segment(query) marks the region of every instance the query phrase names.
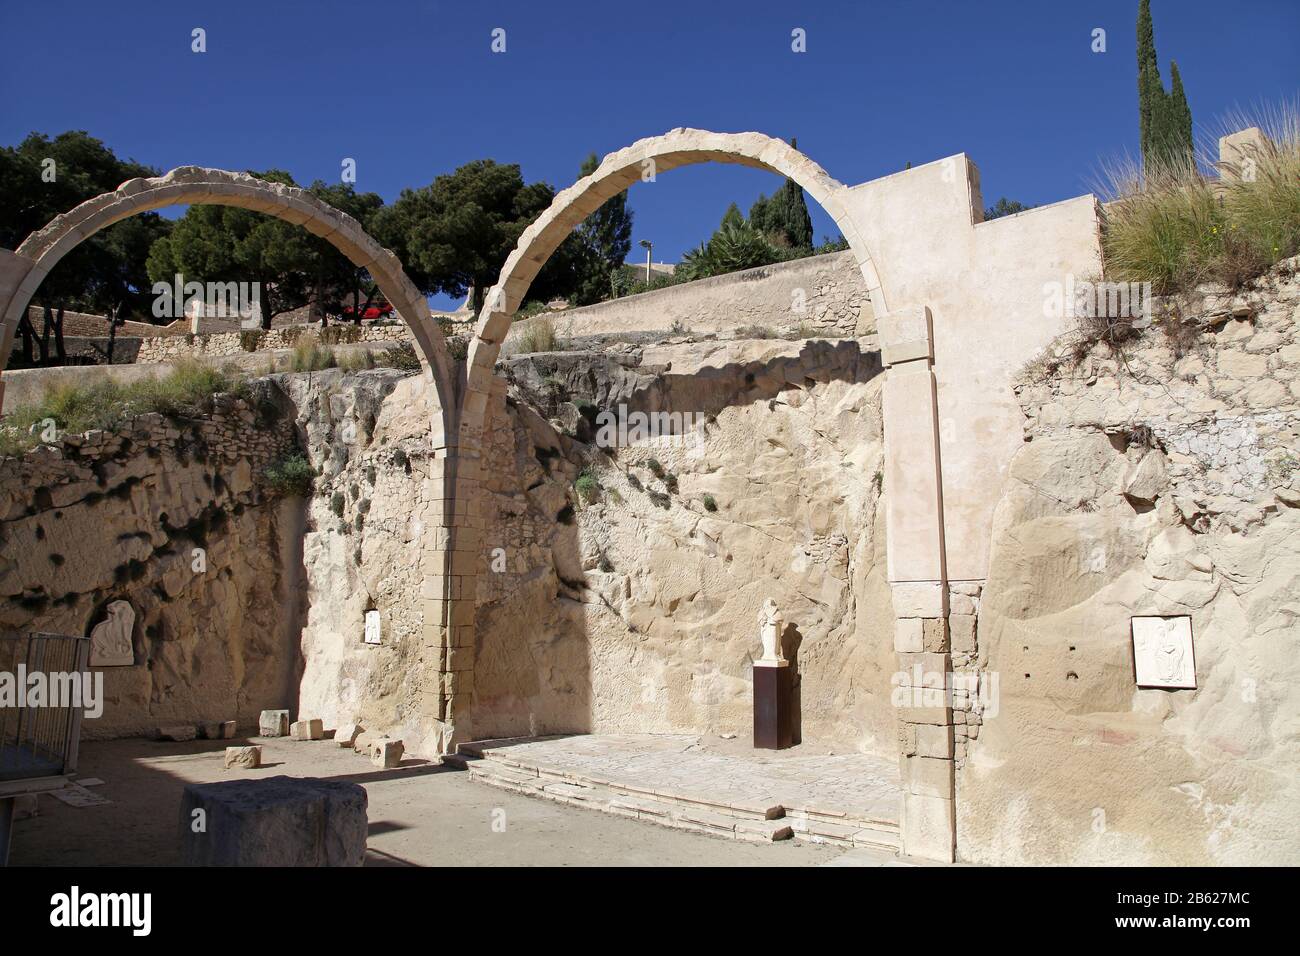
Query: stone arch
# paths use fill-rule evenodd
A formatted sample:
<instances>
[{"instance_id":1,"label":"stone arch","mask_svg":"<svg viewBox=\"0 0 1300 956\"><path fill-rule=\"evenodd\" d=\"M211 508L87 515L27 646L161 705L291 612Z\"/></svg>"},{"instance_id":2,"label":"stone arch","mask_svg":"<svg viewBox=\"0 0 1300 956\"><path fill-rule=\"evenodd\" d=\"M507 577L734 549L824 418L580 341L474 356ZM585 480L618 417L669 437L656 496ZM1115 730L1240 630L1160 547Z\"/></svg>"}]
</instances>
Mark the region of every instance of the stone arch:
<instances>
[{"instance_id":1,"label":"stone arch","mask_svg":"<svg viewBox=\"0 0 1300 956\"><path fill-rule=\"evenodd\" d=\"M515 313L534 277L571 231L606 200L620 193L651 171L654 175L674 168L712 161L744 165L764 169L794 180L831 215L853 251L877 315L886 310L880 278L866 244L845 203L846 186L829 176L822 167L784 141L757 132L720 133L681 127L661 136L645 138L605 157L597 170L556 195L550 207L524 231L486 299L469 352L461 426L472 430L481 424L496 359Z\"/></svg>"},{"instance_id":2,"label":"stone arch","mask_svg":"<svg viewBox=\"0 0 1300 956\"><path fill-rule=\"evenodd\" d=\"M454 393L450 365L441 332L433 321L425 299L405 273L397 257L370 237L356 220L326 204L302 188L268 182L246 174L192 166L175 168L162 177L130 179L115 190L88 200L29 235L5 264L6 271L22 275L4 312L0 335L0 369L7 360L17 326L41 282L68 251L100 230L131 215L173 205L216 204L250 209L305 228L330 243L356 265L368 269L384 295L411 329L426 373L432 380L446 416L450 410Z\"/></svg>"}]
</instances>

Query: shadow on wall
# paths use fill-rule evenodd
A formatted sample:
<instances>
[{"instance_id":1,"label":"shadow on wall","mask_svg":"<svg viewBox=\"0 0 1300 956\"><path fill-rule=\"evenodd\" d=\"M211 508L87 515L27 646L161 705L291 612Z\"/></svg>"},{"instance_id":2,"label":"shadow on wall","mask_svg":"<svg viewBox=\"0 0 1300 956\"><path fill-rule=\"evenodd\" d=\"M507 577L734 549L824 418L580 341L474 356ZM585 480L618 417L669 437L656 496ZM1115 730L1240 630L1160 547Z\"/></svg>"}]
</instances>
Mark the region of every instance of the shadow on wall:
<instances>
[{"instance_id":1,"label":"shadow on wall","mask_svg":"<svg viewBox=\"0 0 1300 956\"><path fill-rule=\"evenodd\" d=\"M0 462L0 545L0 629L7 633L46 632L88 636L109 617L119 665L93 667L104 676L103 716L82 722L83 739L154 735L159 726L237 720L241 729L255 728L262 708L296 708L300 603L305 594L301 542L305 505L301 499L272 498L260 483L261 468L293 446L291 422L263 408L254 409L240 400L196 420L142 415L117 431L63 436L61 442Z\"/></svg>"},{"instance_id":2,"label":"shadow on wall","mask_svg":"<svg viewBox=\"0 0 1300 956\"><path fill-rule=\"evenodd\" d=\"M765 528L769 517L706 511L695 493L717 468L681 469L682 488L638 513L621 478L650 451L670 460L652 444L606 453L575 436L591 437L592 408L653 412L691 412L711 420L730 408L766 415L818 387L835 385L837 399L851 387L870 385L882 371L878 353L862 353L856 341L722 343L687 370L652 348L635 357L605 352L519 355L506 359L485 431L485 547L500 563L479 578L474 736L480 738L556 733L749 731L738 715L749 708L751 654L757 641L747 589L798 590L806 615L834 600L838 619L817 624L818 708L829 712L842 692L823 686L832 671L844 678L849 644L877 641L892 661L892 634L857 633L854 598L845 580L834 580L817 565L783 574L780 554L755 556L752 567L740 568L709 539L714 525L790 548L811 537L817 545L834 538L834 528ZM803 706L805 631L792 623L782 639L796 676L797 721ZM596 500L586 504L574 485L585 471L603 484ZM768 507L777 521L791 482L774 480ZM888 708L888 673L867 692ZM832 480L870 482L869 476L845 473L837 459ZM650 555L670 538L681 560ZM586 420L564 415L578 405L587 406ZM849 556L856 542L840 540L835 546ZM714 585L733 572L744 579ZM837 520L825 512L812 520ZM718 456L734 450L719 444Z\"/></svg>"}]
</instances>

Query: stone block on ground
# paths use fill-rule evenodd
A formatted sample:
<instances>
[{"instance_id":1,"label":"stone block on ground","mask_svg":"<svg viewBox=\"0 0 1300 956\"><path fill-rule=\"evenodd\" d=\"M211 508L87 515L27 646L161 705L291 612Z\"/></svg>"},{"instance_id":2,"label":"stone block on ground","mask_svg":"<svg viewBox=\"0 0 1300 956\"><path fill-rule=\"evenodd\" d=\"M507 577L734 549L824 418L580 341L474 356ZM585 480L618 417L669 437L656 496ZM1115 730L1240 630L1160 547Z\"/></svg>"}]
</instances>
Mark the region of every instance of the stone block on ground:
<instances>
[{"instance_id":1,"label":"stone block on ground","mask_svg":"<svg viewBox=\"0 0 1300 956\"><path fill-rule=\"evenodd\" d=\"M380 739L379 735L372 732L363 731L356 736L353 746L356 752L362 754L369 755L374 741Z\"/></svg>"},{"instance_id":2,"label":"stone block on ground","mask_svg":"<svg viewBox=\"0 0 1300 956\"><path fill-rule=\"evenodd\" d=\"M291 735L294 740L302 741L319 740L324 738L323 720L319 719L309 719L293 722L291 729Z\"/></svg>"},{"instance_id":3,"label":"stone block on ground","mask_svg":"<svg viewBox=\"0 0 1300 956\"><path fill-rule=\"evenodd\" d=\"M377 767L392 768L399 766L404 753L404 746L401 740L382 739L373 742L371 753L372 764Z\"/></svg>"},{"instance_id":4,"label":"stone block on ground","mask_svg":"<svg viewBox=\"0 0 1300 956\"><path fill-rule=\"evenodd\" d=\"M338 746L345 748L352 748L363 729L357 724L344 724L336 729L334 738Z\"/></svg>"},{"instance_id":5,"label":"stone block on ground","mask_svg":"<svg viewBox=\"0 0 1300 956\"><path fill-rule=\"evenodd\" d=\"M261 760L262 748L256 744L247 746L227 747L225 751L224 763L225 769L255 769L261 766Z\"/></svg>"},{"instance_id":6,"label":"stone block on ground","mask_svg":"<svg viewBox=\"0 0 1300 956\"><path fill-rule=\"evenodd\" d=\"M265 737L276 737L287 736L289 732L289 710L265 710L261 712L259 723L259 735Z\"/></svg>"},{"instance_id":7,"label":"stone block on ground","mask_svg":"<svg viewBox=\"0 0 1300 956\"><path fill-rule=\"evenodd\" d=\"M16 821L31 818L39 815L38 794L34 793L27 793L14 796L14 814L13 819Z\"/></svg>"},{"instance_id":8,"label":"stone block on ground","mask_svg":"<svg viewBox=\"0 0 1300 956\"><path fill-rule=\"evenodd\" d=\"M222 721L220 722L204 722L199 727L201 738L210 740L233 739L236 731L236 721Z\"/></svg>"},{"instance_id":9,"label":"stone block on ground","mask_svg":"<svg viewBox=\"0 0 1300 956\"><path fill-rule=\"evenodd\" d=\"M197 866L359 866L363 863L368 827L366 790L357 784L313 778L278 777L186 785L182 798L179 820L182 862ZM205 822L201 832L195 832L195 819Z\"/></svg>"},{"instance_id":10,"label":"stone block on ground","mask_svg":"<svg viewBox=\"0 0 1300 956\"><path fill-rule=\"evenodd\" d=\"M158 727L158 736L161 740L182 742L195 740L198 734L194 725L171 725Z\"/></svg>"}]
</instances>

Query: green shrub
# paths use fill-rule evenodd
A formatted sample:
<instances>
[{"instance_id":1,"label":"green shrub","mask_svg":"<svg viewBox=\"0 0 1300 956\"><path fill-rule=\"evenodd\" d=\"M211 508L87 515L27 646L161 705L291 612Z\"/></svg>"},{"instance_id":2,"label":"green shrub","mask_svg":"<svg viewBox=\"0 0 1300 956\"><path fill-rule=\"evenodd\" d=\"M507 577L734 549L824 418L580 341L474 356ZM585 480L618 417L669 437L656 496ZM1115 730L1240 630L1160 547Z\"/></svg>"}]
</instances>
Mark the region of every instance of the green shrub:
<instances>
[{"instance_id":1,"label":"green shrub","mask_svg":"<svg viewBox=\"0 0 1300 956\"><path fill-rule=\"evenodd\" d=\"M69 383L48 387L40 401L13 409L0 424L0 454L18 455L40 443L40 428L34 436L30 429L48 419L53 421L58 431L76 434L95 429L113 430L133 416L153 412L175 417L211 412L213 394L221 392L244 393L244 379L232 368L217 368L189 358L176 363L171 371L156 379L147 378L127 383L106 379L89 384Z\"/></svg>"},{"instance_id":2,"label":"green shrub","mask_svg":"<svg viewBox=\"0 0 1300 956\"><path fill-rule=\"evenodd\" d=\"M666 510L670 508L671 504L671 499L668 494L654 490L652 490L647 493L652 503Z\"/></svg>"},{"instance_id":3,"label":"green shrub","mask_svg":"<svg viewBox=\"0 0 1300 956\"><path fill-rule=\"evenodd\" d=\"M393 346L384 349L374 356L375 367L391 367L402 371L417 372L421 370L421 363L412 342L401 342Z\"/></svg>"},{"instance_id":4,"label":"green shrub","mask_svg":"<svg viewBox=\"0 0 1300 956\"><path fill-rule=\"evenodd\" d=\"M374 368L376 364L375 354L367 349L350 351L337 358L337 366L346 372L356 372Z\"/></svg>"},{"instance_id":5,"label":"green shrub","mask_svg":"<svg viewBox=\"0 0 1300 956\"><path fill-rule=\"evenodd\" d=\"M331 509L338 519L343 517L346 502L345 497L342 491L335 491L331 498Z\"/></svg>"},{"instance_id":6,"label":"green shrub","mask_svg":"<svg viewBox=\"0 0 1300 956\"><path fill-rule=\"evenodd\" d=\"M518 333L511 336L512 351L516 353L530 353L560 351L560 346L553 322L548 318L538 318L529 321Z\"/></svg>"},{"instance_id":7,"label":"green shrub","mask_svg":"<svg viewBox=\"0 0 1300 956\"><path fill-rule=\"evenodd\" d=\"M470 340L469 336L458 336L447 337L446 341L447 355L453 360L459 362L465 361L468 355Z\"/></svg>"},{"instance_id":8,"label":"green shrub","mask_svg":"<svg viewBox=\"0 0 1300 956\"><path fill-rule=\"evenodd\" d=\"M536 316L549 310L549 306L546 302L539 300L530 300L517 310L514 317L515 322Z\"/></svg>"},{"instance_id":9,"label":"green shrub","mask_svg":"<svg viewBox=\"0 0 1300 956\"><path fill-rule=\"evenodd\" d=\"M666 472L661 479L668 493L673 494L678 494L678 478L674 473Z\"/></svg>"},{"instance_id":10,"label":"green shrub","mask_svg":"<svg viewBox=\"0 0 1300 956\"><path fill-rule=\"evenodd\" d=\"M1268 137L1265 147L1247 156L1242 169L1223 169L1223 181L1204 176L1191 165L1156 167L1140 170L1130 162L1108 170L1105 190L1116 198L1105 206L1102 240L1107 279L1151 283L1154 294L1163 295L1184 292L1207 280L1240 289L1278 262L1300 252L1300 114L1293 105L1265 119ZM1251 125L1242 117L1235 122Z\"/></svg>"},{"instance_id":11,"label":"green shrub","mask_svg":"<svg viewBox=\"0 0 1300 956\"><path fill-rule=\"evenodd\" d=\"M261 329L255 329L253 330L241 330L239 334L240 347L245 352L256 352L262 341L265 337L265 331Z\"/></svg>"},{"instance_id":12,"label":"green shrub","mask_svg":"<svg viewBox=\"0 0 1300 956\"><path fill-rule=\"evenodd\" d=\"M360 341L362 337L362 330L357 324L337 324L323 327L317 336L322 345L352 344Z\"/></svg>"},{"instance_id":13,"label":"green shrub","mask_svg":"<svg viewBox=\"0 0 1300 956\"><path fill-rule=\"evenodd\" d=\"M304 455L299 452L293 452L267 466L263 472L263 482L268 491L275 495L309 497L312 492L316 473Z\"/></svg>"},{"instance_id":14,"label":"green shrub","mask_svg":"<svg viewBox=\"0 0 1300 956\"><path fill-rule=\"evenodd\" d=\"M716 512L718 508L715 498L710 494L705 494L702 498L703 507L710 512Z\"/></svg>"},{"instance_id":15,"label":"green shrub","mask_svg":"<svg viewBox=\"0 0 1300 956\"><path fill-rule=\"evenodd\" d=\"M323 347L313 338L306 338L296 344L290 363L290 370L294 372L311 372L336 367L337 360L333 349Z\"/></svg>"},{"instance_id":16,"label":"green shrub","mask_svg":"<svg viewBox=\"0 0 1300 956\"><path fill-rule=\"evenodd\" d=\"M776 337L775 331L770 327L753 324L737 328L734 333L735 337L739 339L771 339Z\"/></svg>"},{"instance_id":17,"label":"green shrub","mask_svg":"<svg viewBox=\"0 0 1300 956\"><path fill-rule=\"evenodd\" d=\"M574 484L575 491L584 505L596 500L601 489L601 485L595 475L589 470L584 470L578 477Z\"/></svg>"},{"instance_id":18,"label":"green shrub","mask_svg":"<svg viewBox=\"0 0 1300 956\"><path fill-rule=\"evenodd\" d=\"M651 458L646 463L646 467L658 478L662 479L665 474L665 469L657 459Z\"/></svg>"}]
</instances>

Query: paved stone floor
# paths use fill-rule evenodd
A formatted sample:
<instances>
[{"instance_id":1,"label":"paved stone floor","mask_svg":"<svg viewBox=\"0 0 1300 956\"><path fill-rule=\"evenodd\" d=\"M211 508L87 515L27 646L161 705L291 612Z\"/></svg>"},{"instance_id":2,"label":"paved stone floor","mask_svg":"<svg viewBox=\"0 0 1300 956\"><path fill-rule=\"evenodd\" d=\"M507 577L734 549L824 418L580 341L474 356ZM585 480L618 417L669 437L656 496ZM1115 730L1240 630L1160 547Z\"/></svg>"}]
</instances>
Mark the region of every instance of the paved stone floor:
<instances>
[{"instance_id":1,"label":"paved stone floor","mask_svg":"<svg viewBox=\"0 0 1300 956\"><path fill-rule=\"evenodd\" d=\"M864 754L830 753L811 744L780 751L755 750L748 739L724 739L710 735L578 735L493 742L490 749L530 765L605 781L655 789L666 789L722 802L781 804L787 808L845 812L854 817L898 823L901 800L897 761Z\"/></svg>"},{"instance_id":2,"label":"paved stone floor","mask_svg":"<svg viewBox=\"0 0 1300 956\"><path fill-rule=\"evenodd\" d=\"M223 742L168 743L138 740L83 743L79 777L103 780L89 791L109 802L76 807L47 796L39 797L39 816L16 822L11 857L13 865L166 865L178 862L176 838L181 792L185 783L282 774L354 781L368 789L370 829L366 865L472 866L476 865L879 866L897 863L891 855L787 841L758 845L680 831L509 793L469 781L467 774L409 758L392 771L373 768L364 758L329 741L253 740L263 744L266 767L255 771L222 769ZM492 822L504 819L505 832L498 832Z\"/></svg>"}]
</instances>

